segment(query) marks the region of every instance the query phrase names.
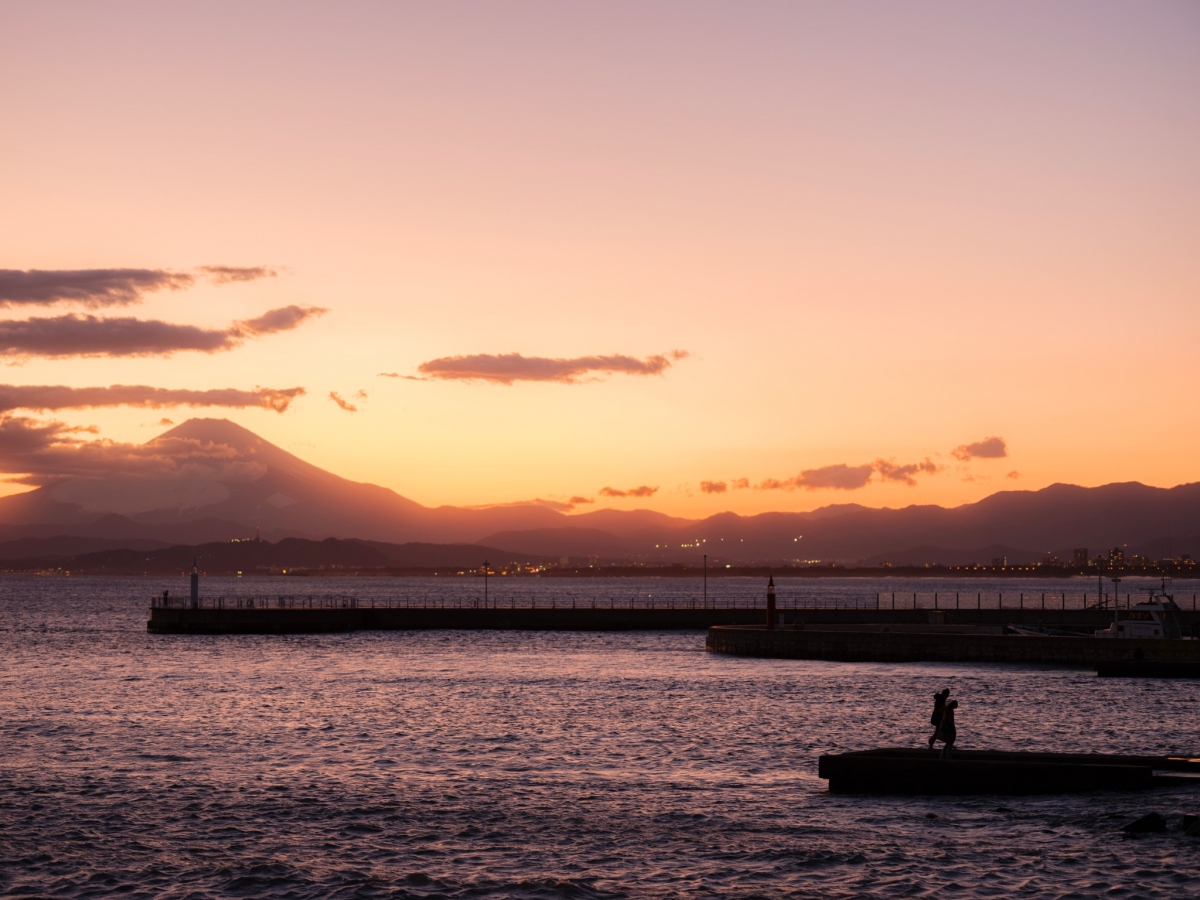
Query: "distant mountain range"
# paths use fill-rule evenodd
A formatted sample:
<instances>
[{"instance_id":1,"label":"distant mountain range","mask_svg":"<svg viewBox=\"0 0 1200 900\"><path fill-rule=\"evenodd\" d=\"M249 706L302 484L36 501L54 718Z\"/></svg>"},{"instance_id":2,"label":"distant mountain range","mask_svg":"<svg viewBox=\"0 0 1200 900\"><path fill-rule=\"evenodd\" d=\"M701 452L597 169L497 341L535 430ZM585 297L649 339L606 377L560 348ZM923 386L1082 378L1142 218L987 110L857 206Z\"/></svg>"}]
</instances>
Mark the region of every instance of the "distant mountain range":
<instances>
[{"instance_id":1,"label":"distant mountain range","mask_svg":"<svg viewBox=\"0 0 1200 900\"><path fill-rule=\"evenodd\" d=\"M872 564L985 563L1004 555L1013 563L1033 562L1050 552L1068 559L1074 547L1087 547L1093 556L1114 545L1151 557L1200 553L1200 483L1162 489L1131 482L1090 488L1058 484L1036 491L1006 491L960 507L912 506L899 509L873 509L854 504L834 505L806 513L720 514L697 521L644 510L603 510L569 515L535 504L479 508L425 507L383 487L350 481L311 465L228 420L191 419L147 443L144 448L155 463L139 474L64 478L24 494L0 498L0 559L72 556L125 549L143 551L261 536L275 543L284 538L340 538L395 545L459 544L458 554L505 553L511 560L562 557L650 563L697 562L707 553L710 565L814 560Z\"/></svg>"},{"instance_id":2,"label":"distant mountain range","mask_svg":"<svg viewBox=\"0 0 1200 900\"><path fill-rule=\"evenodd\" d=\"M244 540L213 542L192 546L181 545L149 549L113 548L78 554L42 554L18 558L0 554L0 567L31 568L39 561L47 565L81 570L89 574L175 574L187 571L195 560L205 574L256 574L265 571L274 574L346 570L419 570L423 573L435 570L480 572L485 558L495 570L500 564L537 562L535 558L475 544L432 544L412 543L400 545L371 541L329 538L319 541L296 538L285 538L273 543L265 540Z\"/></svg>"}]
</instances>

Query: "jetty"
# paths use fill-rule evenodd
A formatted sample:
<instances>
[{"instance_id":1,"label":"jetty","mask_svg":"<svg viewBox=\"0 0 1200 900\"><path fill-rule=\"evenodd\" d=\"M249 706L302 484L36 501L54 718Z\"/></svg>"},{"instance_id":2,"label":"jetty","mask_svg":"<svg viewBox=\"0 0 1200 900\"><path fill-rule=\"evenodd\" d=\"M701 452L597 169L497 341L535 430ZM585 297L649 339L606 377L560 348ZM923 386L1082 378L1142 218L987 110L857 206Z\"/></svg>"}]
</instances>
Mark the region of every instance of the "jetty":
<instances>
[{"instance_id":1,"label":"jetty","mask_svg":"<svg viewBox=\"0 0 1200 900\"><path fill-rule=\"evenodd\" d=\"M475 599L464 596L397 596L386 599L368 599L350 595L263 594L231 596L151 598L147 631L162 634L264 634L443 629L602 631L659 630L707 630L714 626L753 628L763 622L767 613L762 601L633 597L547 598L535 596ZM970 632L1000 634L1010 624L1084 630L1102 628L1113 618L1110 611L1083 608L1049 609L992 606L979 609L941 610L925 607L879 608L873 598L855 603L790 602L776 607L786 630L799 620L809 629L828 627L881 630L887 628L896 633L940 630L946 633Z\"/></svg>"},{"instance_id":2,"label":"jetty","mask_svg":"<svg viewBox=\"0 0 1200 900\"><path fill-rule=\"evenodd\" d=\"M1122 659L1100 662L1096 666L1097 674L1102 677L1133 678L1193 679L1200 678L1200 661L1149 659Z\"/></svg>"},{"instance_id":3,"label":"jetty","mask_svg":"<svg viewBox=\"0 0 1200 900\"><path fill-rule=\"evenodd\" d=\"M1138 791L1165 787L1200 786L1200 758L1188 756L1163 757L1082 753L1034 753L955 749L950 759L939 759L939 752L922 749L887 748L819 756L818 777L828 780L830 793L913 795L1022 795L1076 793L1098 791Z\"/></svg>"},{"instance_id":4,"label":"jetty","mask_svg":"<svg viewBox=\"0 0 1200 900\"><path fill-rule=\"evenodd\" d=\"M665 596L545 596L544 592L489 594L484 576L482 592L399 593L388 597L361 598L345 594L273 594L201 596L199 568L193 563L188 597L173 597L167 592L151 599L147 631L158 634L267 634L446 629L595 631L744 629L738 632L709 633L709 650L747 655L797 655L792 649L757 642L756 635L768 621L779 625L779 633L805 628L814 633L822 629L899 634L939 633L1002 636L1008 626L1048 627L1088 634L1112 622L1107 595L1002 593L882 594L861 598L788 598L778 603L772 578L765 598L710 597L706 588L690 598L676 593ZM1200 614L1192 597L1192 610L1184 614L1190 629L1200 628Z\"/></svg>"},{"instance_id":5,"label":"jetty","mask_svg":"<svg viewBox=\"0 0 1200 900\"><path fill-rule=\"evenodd\" d=\"M911 628L875 623L858 627L843 625L806 625L802 627L769 628L764 625L715 625L707 630L706 649L710 652L750 657L858 662L933 662L1059 664L1093 667L1100 663L1131 659L1200 663L1200 641L1147 638L1103 639L1085 635L1025 635L1009 634L963 624L927 625Z\"/></svg>"}]
</instances>

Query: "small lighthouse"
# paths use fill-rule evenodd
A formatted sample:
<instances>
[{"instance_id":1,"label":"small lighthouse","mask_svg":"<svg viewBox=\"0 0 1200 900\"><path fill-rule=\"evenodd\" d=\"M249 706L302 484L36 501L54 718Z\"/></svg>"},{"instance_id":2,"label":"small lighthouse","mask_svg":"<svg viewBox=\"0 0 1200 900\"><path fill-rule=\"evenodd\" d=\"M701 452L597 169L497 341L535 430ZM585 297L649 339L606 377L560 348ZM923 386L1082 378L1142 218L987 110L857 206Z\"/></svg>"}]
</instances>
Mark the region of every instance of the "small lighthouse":
<instances>
[{"instance_id":1,"label":"small lighthouse","mask_svg":"<svg viewBox=\"0 0 1200 900\"><path fill-rule=\"evenodd\" d=\"M199 608L199 576L197 563L197 559L194 557L190 573L190 598L192 608Z\"/></svg>"},{"instance_id":2,"label":"small lighthouse","mask_svg":"<svg viewBox=\"0 0 1200 900\"><path fill-rule=\"evenodd\" d=\"M767 590L767 630L774 630L776 625L776 594L773 580L773 576L769 576L769 580Z\"/></svg>"}]
</instances>

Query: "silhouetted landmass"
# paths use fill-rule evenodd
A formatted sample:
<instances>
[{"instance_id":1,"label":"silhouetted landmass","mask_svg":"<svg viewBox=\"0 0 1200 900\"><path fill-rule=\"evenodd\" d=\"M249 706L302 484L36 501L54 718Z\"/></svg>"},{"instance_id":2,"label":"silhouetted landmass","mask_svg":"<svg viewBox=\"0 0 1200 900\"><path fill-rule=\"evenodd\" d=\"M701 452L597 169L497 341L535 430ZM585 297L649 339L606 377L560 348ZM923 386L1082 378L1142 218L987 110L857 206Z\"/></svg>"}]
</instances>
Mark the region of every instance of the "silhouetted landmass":
<instances>
[{"instance_id":1,"label":"silhouetted landmass","mask_svg":"<svg viewBox=\"0 0 1200 900\"><path fill-rule=\"evenodd\" d=\"M559 558L580 558L597 557L610 561L628 559L634 555L634 551L613 534L599 529L589 528L564 527L531 530L498 532L483 538L481 542L505 550Z\"/></svg>"},{"instance_id":2,"label":"silhouetted landmass","mask_svg":"<svg viewBox=\"0 0 1200 900\"><path fill-rule=\"evenodd\" d=\"M159 549L169 546L168 542L145 539L117 539L59 535L46 538L25 538L0 543L0 560L14 560L48 558L67 558L109 550L125 549L142 551Z\"/></svg>"},{"instance_id":3,"label":"silhouetted landmass","mask_svg":"<svg viewBox=\"0 0 1200 900\"><path fill-rule=\"evenodd\" d=\"M262 535L274 543L286 538L323 539L327 537L393 544L486 545L512 558L587 559L634 564L698 564L706 553L711 565L849 563L873 565L988 564L997 556L1023 566L1053 555L1069 561L1075 548L1087 547L1093 557L1119 545L1129 554L1160 558L1200 554L1200 483L1162 489L1131 482L1088 488L1058 484L1036 491L1006 491L952 509L929 505L886 510L841 503L805 513L720 514L700 520L681 519L646 510L604 510L568 515L535 503L485 508L425 507L382 487L349 481L311 465L227 420L191 419L146 444L162 458L145 473L63 478L25 494L0 499L0 558L79 554L85 550L207 544ZM102 543L69 545L68 539L88 539ZM43 539L44 545L13 543Z\"/></svg>"}]
</instances>

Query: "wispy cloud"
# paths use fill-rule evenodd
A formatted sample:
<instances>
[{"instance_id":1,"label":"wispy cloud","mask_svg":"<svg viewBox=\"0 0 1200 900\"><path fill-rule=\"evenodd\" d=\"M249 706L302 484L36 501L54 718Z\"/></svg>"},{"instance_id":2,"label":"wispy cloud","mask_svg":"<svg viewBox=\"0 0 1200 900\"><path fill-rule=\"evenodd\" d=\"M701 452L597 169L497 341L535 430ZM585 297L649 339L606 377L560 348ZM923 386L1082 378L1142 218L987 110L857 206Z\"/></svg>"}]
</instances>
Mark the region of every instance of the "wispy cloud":
<instances>
[{"instance_id":1,"label":"wispy cloud","mask_svg":"<svg viewBox=\"0 0 1200 900\"><path fill-rule=\"evenodd\" d=\"M291 305L271 310L257 318L236 322L226 333L235 338L255 337L294 329L309 318L318 317L328 312L327 308L319 307Z\"/></svg>"},{"instance_id":2,"label":"wispy cloud","mask_svg":"<svg viewBox=\"0 0 1200 900\"><path fill-rule=\"evenodd\" d=\"M572 507L580 505L594 504L594 498L590 498L577 495L570 498L569 503Z\"/></svg>"},{"instance_id":3,"label":"wispy cloud","mask_svg":"<svg viewBox=\"0 0 1200 900\"><path fill-rule=\"evenodd\" d=\"M952 451L952 455L957 459L964 462L977 458L988 459L1003 458L1008 456L1006 443L1001 437L993 436L976 442L962 445Z\"/></svg>"},{"instance_id":4,"label":"wispy cloud","mask_svg":"<svg viewBox=\"0 0 1200 900\"><path fill-rule=\"evenodd\" d=\"M572 384L596 374L620 373L640 376L661 375L677 361L688 357L688 352L678 350L641 359L624 355L593 356L569 358L526 357L518 353L500 354L480 354L439 358L420 364L417 370L428 379L478 381L509 385L519 381L554 382Z\"/></svg>"},{"instance_id":5,"label":"wispy cloud","mask_svg":"<svg viewBox=\"0 0 1200 900\"><path fill-rule=\"evenodd\" d=\"M883 480L900 482L910 486L916 486L916 475L921 474L936 474L943 468L927 457L922 462L900 465L891 460L877 459L874 465L875 470Z\"/></svg>"},{"instance_id":6,"label":"wispy cloud","mask_svg":"<svg viewBox=\"0 0 1200 900\"><path fill-rule=\"evenodd\" d=\"M76 388L60 385L0 385L0 414L16 410L45 411L125 406L149 408L189 407L264 408L283 413L295 398L306 394L303 387L284 389L258 388L252 391L235 389L184 390L137 385L118 385Z\"/></svg>"},{"instance_id":7,"label":"wispy cloud","mask_svg":"<svg viewBox=\"0 0 1200 900\"><path fill-rule=\"evenodd\" d=\"M718 494L725 493L728 489L727 483L723 481L701 481L700 488L702 492L710 494Z\"/></svg>"},{"instance_id":8,"label":"wispy cloud","mask_svg":"<svg viewBox=\"0 0 1200 900\"><path fill-rule=\"evenodd\" d=\"M212 282L219 284L252 281L264 278L273 278L278 276L276 270L266 267L201 266L198 270L206 274Z\"/></svg>"},{"instance_id":9,"label":"wispy cloud","mask_svg":"<svg viewBox=\"0 0 1200 900\"><path fill-rule=\"evenodd\" d=\"M358 407L342 397L335 391L329 391L329 398L339 407L344 410L353 413L358 412Z\"/></svg>"},{"instance_id":10,"label":"wispy cloud","mask_svg":"<svg viewBox=\"0 0 1200 900\"><path fill-rule=\"evenodd\" d=\"M530 500L515 501L500 503L494 503L468 506L462 508L471 509L482 509L528 507L541 507L564 513L571 511L574 505L572 502L541 498L535 498Z\"/></svg>"},{"instance_id":11,"label":"wispy cloud","mask_svg":"<svg viewBox=\"0 0 1200 900\"><path fill-rule=\"evenodd\" d=\"M660 489L656 486L652 487L647 485L643 485L625 490L616 489L611 487L604 487L598 492L602 496L616 498L639 497L647 497L652 496Z\"/></svg>"},{"instance_id":12,"label":"wispy cloud","mask_svg":"<svg viewBox=\"0 0 1200 900\"><path fill-rule=\"evenodd\" d=\"M129 305L140 302L144 295L163 290L179 290L189 288L195 283L197 275L192 272L161 269L113 268L108 269L56 270L24 270L0 269L0 307L23 305L47 306L68 303L93 308ZM275 270L265 267L203 266L194 271L216 284L249 281L276 276Z\"/></svg>"},{"instance_id":13,"label":"wispy cloud","mask_svg":"<svg viewBox=\"0 0 1200 900\"><path fill-rule=\"evenodd\" d=\"M1010 479L1016 480L1021 477L1019 471L1014 470L1007 473L1006 477Z\"/></svg>"},{"instance_id":14,"label":"wispy cloud","mask_svg":"<svg viewBox=\"0 0 1200 900\"><path fill-rule=\"evenodd\" d=\"M128 317L97 317L90 315L67 314L62 316L0 322L0 352L21 358L169 356L177 352L192 351L211 353L230 350L241 345L247 339L294 328L303 322L328 311L319 307L288 306L271 311L258 318L235 323L227 329L215 329Z\"/></svg>"}]
</instances>

